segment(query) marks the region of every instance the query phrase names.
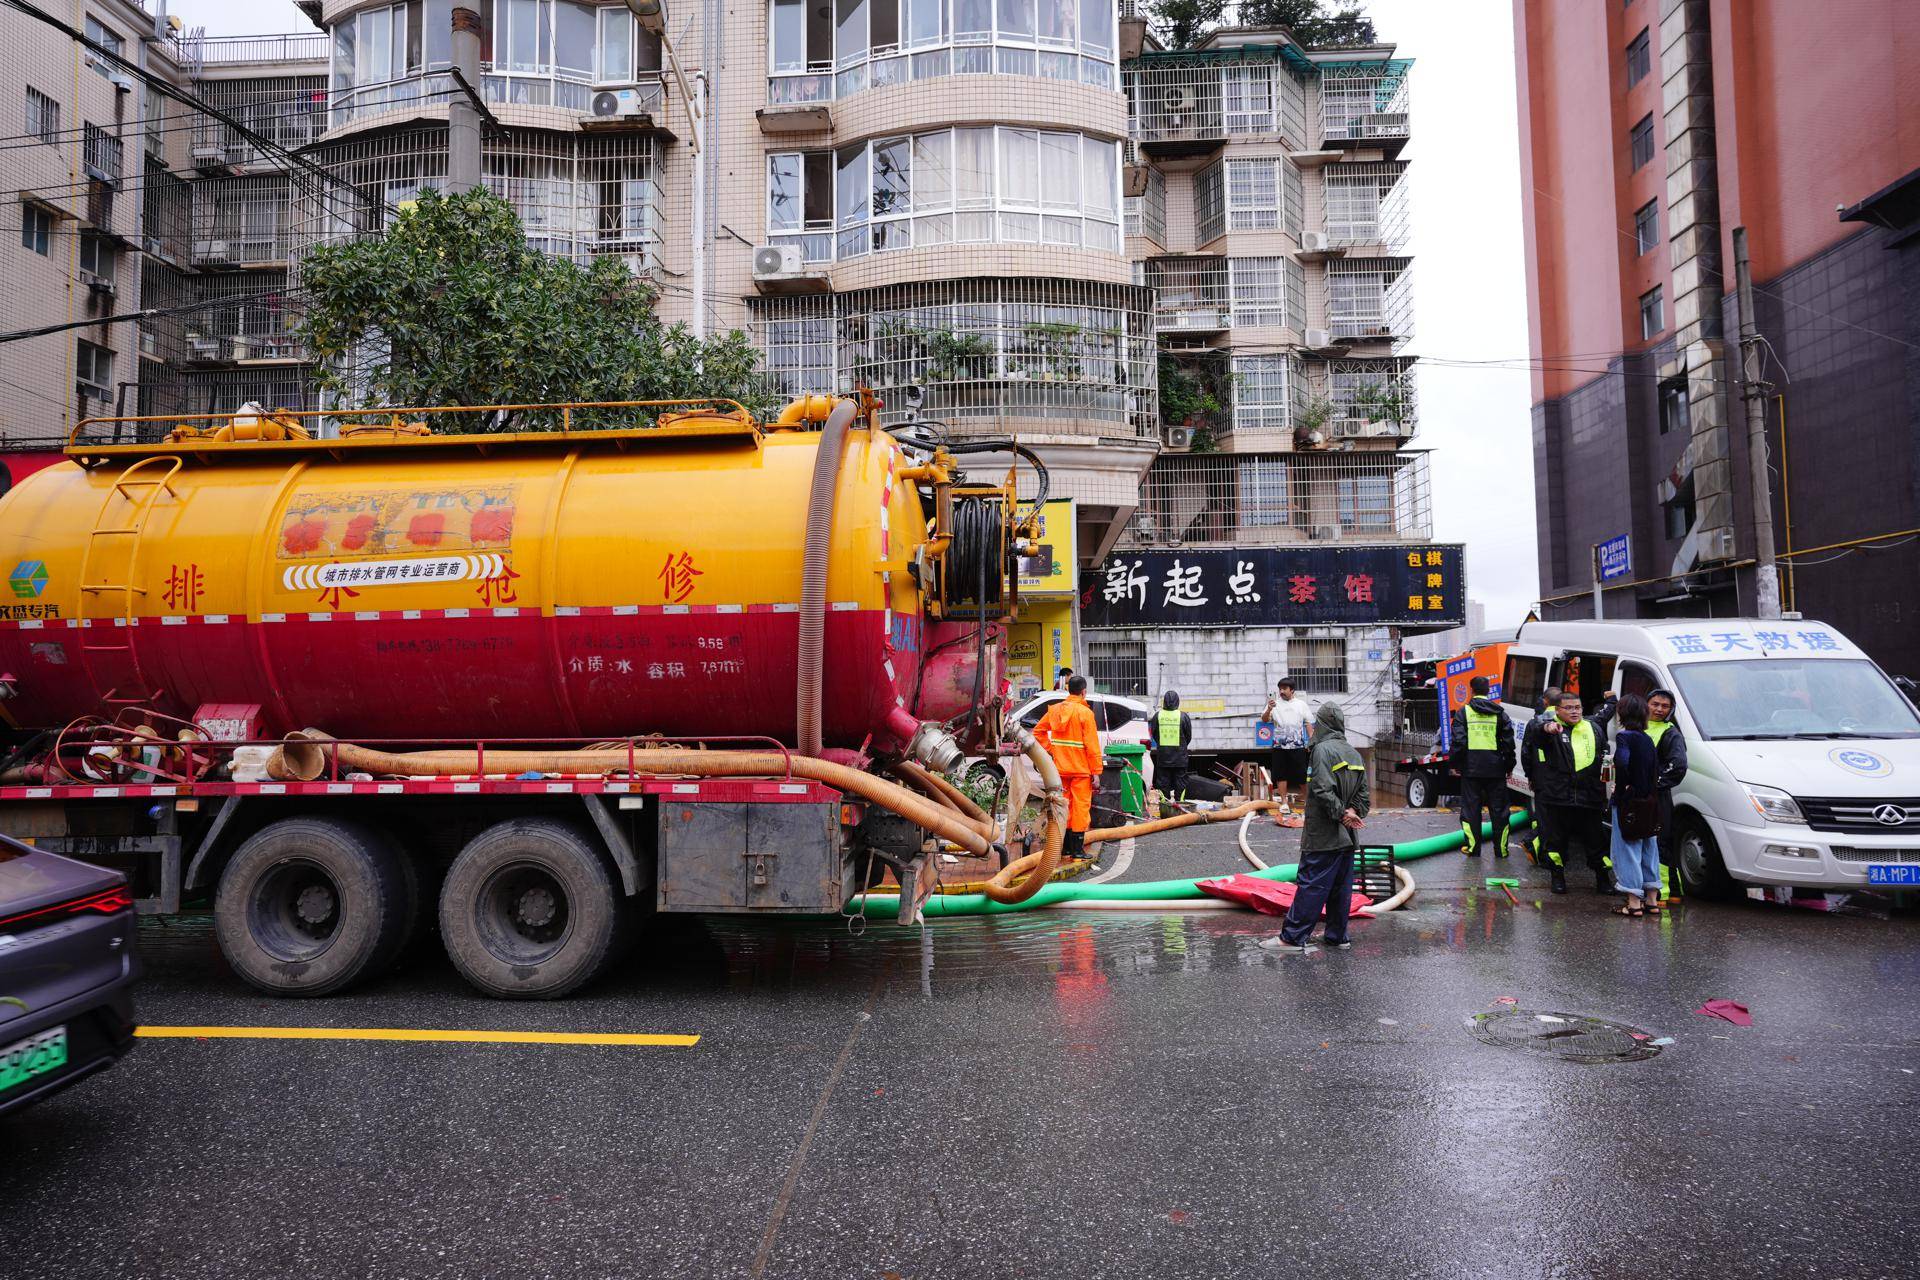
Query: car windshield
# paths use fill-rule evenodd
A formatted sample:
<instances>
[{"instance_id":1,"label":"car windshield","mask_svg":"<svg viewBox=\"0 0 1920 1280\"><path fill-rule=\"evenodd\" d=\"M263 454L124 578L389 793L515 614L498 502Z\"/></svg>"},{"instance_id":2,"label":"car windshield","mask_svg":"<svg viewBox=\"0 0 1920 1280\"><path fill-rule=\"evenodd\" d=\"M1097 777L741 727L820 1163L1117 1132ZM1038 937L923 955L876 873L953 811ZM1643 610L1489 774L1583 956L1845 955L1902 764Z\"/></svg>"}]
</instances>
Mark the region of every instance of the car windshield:
<instances>
[{"instance_id":1,"label":"car windshield","mask_svg":"<svg viewBox=\"0 0 1920 1280\"><path fill-rule=\"evenodd\" d=\"M1709 739L1878 738L1920 738L1920 718L1875 664L1862 660L1768 658L1763 659L1677 664L1671 669L1680 694L1702 734Z\"/></svg>"}]
</instances>

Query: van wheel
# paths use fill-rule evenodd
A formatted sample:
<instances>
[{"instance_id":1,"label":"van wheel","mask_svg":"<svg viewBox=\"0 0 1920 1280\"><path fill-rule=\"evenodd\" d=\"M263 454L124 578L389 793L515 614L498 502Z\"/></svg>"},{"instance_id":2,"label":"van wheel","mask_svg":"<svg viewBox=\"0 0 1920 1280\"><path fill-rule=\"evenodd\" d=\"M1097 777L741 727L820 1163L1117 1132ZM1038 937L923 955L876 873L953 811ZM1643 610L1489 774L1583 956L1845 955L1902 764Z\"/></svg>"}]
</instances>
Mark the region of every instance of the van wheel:
<instances>
[{"instance_id":1,"label":"van wheel","mask_svg":"<svg viewBox=\"0 0 1920 1280\"><path fill-rule=\"evenodd\" d=\"M448 955L464 977L482 993L501 998L555 999L591 981L615 958L626 938L632 906L622 895L613 864L576 827L550 818L530 818L503 821L478 834L455 859L443 883L439 905L440 930Z\"/></svg>"},{"instance_id":2,"label":"van wheel","mask_svg":"<svg viewBox=\"0 0 1920 1280\"><path fill-rule=\"evenodd\" d=\"M1737 887L1728 872L1711 831L1696 816L1679 818L1673 843L1673 857L1685 894L1711 900L1725 900L1734 896Z\"/></svg>"},{"instance_id":3,"label":"van wheel","mask_svg":"<svg viewBox=\"0 0 1920 1280\"><path fill-rule=\"evenodd\" d=\"M215 902L216 939L226 960L243 979L261 990L281 996L315 996L335 993L392 965L411 936L418 910L417 881L409 864L385 835L356 821L302 816L264 826L240 846L222 873Z\"/></svg>"},{"instance_id":4,"label":"van wheel","mask_svg":"<svg viewBox=\"0 0 1920 1280\"><path fill-rule=\"evenodd\" d=\"M1425 809L1433 806L1436 798L1436 789L1431 775L1423 770L1414 770L1407 777L1406 791L1408 807L1416 809Z\"/></svg>"}]
</instances>

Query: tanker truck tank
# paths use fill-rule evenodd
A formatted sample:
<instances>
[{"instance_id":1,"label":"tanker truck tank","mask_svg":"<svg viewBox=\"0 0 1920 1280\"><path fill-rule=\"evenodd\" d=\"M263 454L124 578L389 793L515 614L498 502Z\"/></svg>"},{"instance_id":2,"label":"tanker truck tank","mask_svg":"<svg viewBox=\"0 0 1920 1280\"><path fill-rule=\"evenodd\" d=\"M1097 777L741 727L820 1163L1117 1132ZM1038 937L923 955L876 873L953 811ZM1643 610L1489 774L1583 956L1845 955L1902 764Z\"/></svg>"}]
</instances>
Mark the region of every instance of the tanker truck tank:
<instances>
[{"instance_id":1,"label":"tanker truck tank","mask_svg":"<svg viewBox=\"0 0 1920 1280\"><path fill-rule=\"evenodd\" d=\"M83 715L139 704L186 718L208 704L255 704L274 733L318 726L338 737L432 740L733 736L797 742L806 538L821 475L831 503L824 544L819 738L822 748L906 751L939 766L959 757L941 722L967 722L976 690L1000 693L1005 631L987 610L943 609L935 593L943 551L999 556L1015 517L1010 494L965 494L940 467L919 463L852 402L809 396L766 427L735 406L706 401L639 429L449 435L438 410L391 411L334 439L304 439L305 432L172 431L160 444L80 447L0 500L0 554L13 569L13 595L0 615L0 666L14 690L0 712L18 728L56 727ZM987 545L942 548L956 511ZM837 442L838 458L819 459L823 439ZM822 431L837 404L844 429Z\"/></svg>"}]
</instances>

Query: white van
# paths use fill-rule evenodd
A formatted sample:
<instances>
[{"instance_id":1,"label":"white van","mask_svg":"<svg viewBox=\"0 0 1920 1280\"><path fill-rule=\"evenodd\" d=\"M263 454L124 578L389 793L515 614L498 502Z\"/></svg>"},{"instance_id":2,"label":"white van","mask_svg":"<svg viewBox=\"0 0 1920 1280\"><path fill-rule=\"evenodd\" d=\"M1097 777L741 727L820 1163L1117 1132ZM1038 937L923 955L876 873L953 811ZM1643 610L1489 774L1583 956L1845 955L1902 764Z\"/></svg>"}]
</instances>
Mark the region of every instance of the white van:
<instances>
[{"instance_id":1,"label":"white van","mask_svg":"<svg viewBox=\"0 0 1920 1280\"><path fill-rule=\"evenodd\" d=\"M1686 737L1690 770L1675 794L1673 846L1688 892L1709 896L1729 894L1738 883L1831 889L1920 884L1920 714L1883 671L1835 628L1820 622L1737 619L1531 622L1523 626L1506 657L1500 697L1520 734L1549 686L1576 690L1589 712L1610 692L1645 695L1658 686L1676 694L1675 720ZM1525 794L1525 777L1516 770L1515 787Z\"/></svg>"}]
</instances>

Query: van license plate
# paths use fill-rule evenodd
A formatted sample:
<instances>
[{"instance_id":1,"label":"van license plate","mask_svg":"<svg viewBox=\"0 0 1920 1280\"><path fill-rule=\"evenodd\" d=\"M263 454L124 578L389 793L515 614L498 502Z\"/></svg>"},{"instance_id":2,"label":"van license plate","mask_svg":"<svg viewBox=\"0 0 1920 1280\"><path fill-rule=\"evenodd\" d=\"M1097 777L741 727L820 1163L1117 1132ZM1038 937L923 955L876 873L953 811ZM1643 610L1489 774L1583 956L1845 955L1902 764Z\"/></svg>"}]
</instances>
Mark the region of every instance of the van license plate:
<instances>
[{"instance_id":1,"label":"van license plate","mask_svg":"<svg viewBox=\"0 0 1920 1280\"><path fill-rule=\"evenodd\" d=\"M1868 883L1878 885L1905 886L1920 886L1920 865L1884 864L1869 864L1868 869Z\"/></svg>"},{"instance_id":2,"label":"van license plate","mask_svg":"<svg viewBox=\"0 0 1920 1280\"><path fill-rule=\"evenodd\" d=\"M0 1094L67 1064L68 1052L66 1028L60 1025L0 1048Z\"/></svg>"}]
</instances>

